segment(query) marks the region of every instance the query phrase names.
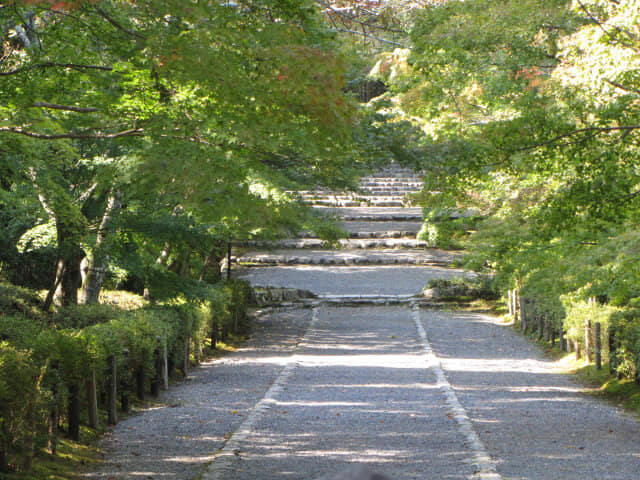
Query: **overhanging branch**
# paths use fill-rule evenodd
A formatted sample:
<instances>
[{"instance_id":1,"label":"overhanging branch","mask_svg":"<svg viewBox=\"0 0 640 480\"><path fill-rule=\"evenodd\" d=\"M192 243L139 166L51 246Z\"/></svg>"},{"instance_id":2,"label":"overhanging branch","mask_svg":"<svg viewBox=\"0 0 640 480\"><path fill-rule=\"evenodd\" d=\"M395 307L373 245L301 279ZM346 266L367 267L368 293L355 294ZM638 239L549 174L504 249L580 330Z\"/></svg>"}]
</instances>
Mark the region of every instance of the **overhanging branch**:
<instances>
[{"instance_id":1,"label":"overhanging branch","mask_svg":"<svg viewBox=\"0 0 640 480\"><path fill-rule=\"evenodd\" d=\"M86 132L72 132L60 134L46 134L25 130L20 127L0 127L0 133L4 132L22 135L32 138L44 140L75 139L111 139L132 136L141 136L143 132L143 128L135 128L113 133L102 133L98 132L94 133Z\"/></svg>"},{"instance_id":2,"label":"overhanging branch","mask_svg":"<svg viewBox=\"0 0 640 480\"><path fill-rule=\"evenodd\" d=\"M37 69L54 68L66 68L81 71L90 70L113 71L112 67L96 65L88 65L68 63L59 63L47 62L45 63L30 65L7 71L0 71L0 76L5 76L14 75L31 70Z\"/></svg>"},{"instance_id":3,"label":"overhanging branch","mask_svg":"<svg viewBox=\"0 0 640 480\"><path fill-rule=\"evenodd\" d=\"M76 112L77 113L91 113L99 111L97 108L89 107L81 107L71 106L56 104L45 102L36 102L32 104L33 107L37 107L51 109Z\"/></svg>"},{"instance_id":4,"label":"overhanging branch","mask_svg":"<svg viewBox=\"0 0 640 480\"><path fill-rule=\"evenodd\" d=\"M551 145L558 142L559 140L583 133L593 133L589 138L593 137L600 133L611 132L615 131L630 132L640 129L640 125L627 125L629 126L605 127L587 127L562 134L555 137L547 141L517 149L519 151L524 151Z\"/></svg>"}]
</instances>

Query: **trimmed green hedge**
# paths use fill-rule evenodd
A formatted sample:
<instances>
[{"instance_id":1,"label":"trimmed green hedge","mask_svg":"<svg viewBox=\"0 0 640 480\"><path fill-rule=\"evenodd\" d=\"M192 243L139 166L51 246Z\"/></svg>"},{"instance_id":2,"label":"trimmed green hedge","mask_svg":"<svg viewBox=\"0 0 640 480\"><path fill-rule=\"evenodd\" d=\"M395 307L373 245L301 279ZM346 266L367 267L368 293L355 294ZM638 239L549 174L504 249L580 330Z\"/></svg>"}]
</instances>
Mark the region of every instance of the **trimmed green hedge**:
<instances>
[{"instance_id":1,"label":"trimmed green hedge","mask_svg":"<svg viewBox=\"0 0 640 480\"><path fill-rule=\"evenodd\" d=\"M0 281L0 471L5 472L11 469L28 470L35 451L55 442L50 432L57 430L51 424L52 412L59 412L61 425L66 425L67 434L73 437L79 422L88 423L88 391L84 383L95 375L99 407L105 411L111 379L108 360L112 355L116 360L119 378L119 395L132 397L150 389L151 380L156 376L156 348L166 349L171 375L183 374L191 351L196 361L209 338L217 338L243 327L252 291L247 283L236 280L211 287L207 298L199 303L179 301L131 310L125 310L103 305L81 306L61 310L53 314L45 314L38 310L40 300L33 292ZM80 416L69 419L70 403L75 400L80 406Z\"/></svg>"}]
</instances>

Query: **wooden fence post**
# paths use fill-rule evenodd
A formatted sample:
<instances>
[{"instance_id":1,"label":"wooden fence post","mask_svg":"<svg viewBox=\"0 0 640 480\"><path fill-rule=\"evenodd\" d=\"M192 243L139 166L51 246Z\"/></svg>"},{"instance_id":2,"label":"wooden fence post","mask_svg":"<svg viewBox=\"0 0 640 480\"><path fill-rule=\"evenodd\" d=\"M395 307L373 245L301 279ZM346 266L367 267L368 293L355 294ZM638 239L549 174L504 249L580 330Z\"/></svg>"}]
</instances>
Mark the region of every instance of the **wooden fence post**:
<instances>
[{"instance_id":1,"label":"wooden fence post","mask_svg":"<svg viewBox=\"0 0 640 480\"><path fill-rule=\"evenodd\" d=\"M156 347L154 350L154 373L153 377L151 381L151 395L155 397L159 396L160 389L160 385L162 378L162 374L163 366L161 350L161 337L157 335L156 340Z\"/></svg>"},{"instance_id":2,"label":"wooden fence post","mask_svg":"<svg viewBox=\"0 0 640 480\"><path fill-rule=\"evenodd\" d=\"M168 348L165 342L163 342L162 351L163 371L162 369L163 385L164 390L168 390L169 386L169 378L168 355Z\"/></svg>"},{"instance_id":3,"label":"wooden fence post","mask_svg":"<svg viewBox=\"0 0 640 480\"><path fill-rule=\"evenodd\" d=\"M559 342L561 350L568 353L568 349L566 343L565 333L563 328L561 324L558 334L559 332Z\"/></svg>"},{"instance_id":4,"label":"wooden fence post","mask_svg":"<svg viewBox=\"0 0 640 480\"><path fill-rule=\"evenodd\" d=\"M591 345L592 347L591 340L591 323L590 319L586 319L584 327L584 335L585 357L586 363L591 363L592 358L591 355Z\"/></svg>"},{"instance_id":5,"label":"wooden fence post","mask_svg":"<svg viewBox=\"0 0 640 480\"><path fill-rule=\"evenodd\" d=\"M526 299L520 296L521 323L521 327L522 331L526 332L527 330L528 315L526 302L527 303Z\"/></svg>"},{"instance_id":6,"label":"wooden fence post","mask_svg":"<svg viewBox=\"0 0 640 480\"><path fill-rule=\"evenodd\" d=\"M232 244L230 239L227 244L227 273L226 277L227 281L231 279L231 270L232 250Z\"/></svg>"},{"instance_id":7,"label":"wooden fence post","mask_svg":"<svg viewBox=\"0 0 640 480\"><path fill-rule=\"evenodd\" d=\"M48 448L51 455L56 455L57 451L59 416L59 403L58 390L59 386L57 381L54 381L52 387L52 396L53 402L51 410L49 413L49 422L48 431L49 435L48 444ZM52 371L58 371L58 362L54 360L51 365ZM57 372L54 377L57 377Z\"/></svg>"},{"instance_id":8,"label":"wooden fence post","mask_svg":"<svg viewBox=\"0 0 640 480\"><path fill-rule=\"evenodd\" d=\"M512 291L513 317L515 323L519 320L518 303L519 293L517 289L513 289Z\"/></svg>"},{"instance_id":9,"label":"wooden fence post","mask_svg":"<svg viewBox=\"0 0 640 480\"><path fill-rule=\"evenodd\" d=\"M511 319L514 319L513 303L513 299L512 290L510 289L508 289L508 299L507 297L509 315Z\"/></svg>"},{"instance_id":10,"label":"wooden fence post","mask_svg":"<svg viewBox=\"0 0 640 480\"><path fill-rule=\"evenodd\" d=\"M610 324L608 332L609 356L609 370L611 374L615 373L617 368L617 356L616 341L615 332L612 326Z\"/></svg>"},{"instance_id":11,"label":"wooden fence post","mask_svg":"<svg viewBox=\"0 0 640 480\"><path fill-rule=\"evenodd\" d=\"M213 351L216 347L218 340L219 329L219 325L217 319L213 318L212 320L211 333L210 335L211 347Z\"/></svg>"},{"instance_id":12,"label":"wooden fence post","mask_svg":"<svg viewBox=\"0 0 640 480\"><path fill-rule=\"evenodd\" d=\"M187 376L189 366L190 346L190 337L187 337L185 343L183 360L181 369L184 376Z\"/></svg>"},{"instance_id":13,"label":"wooden fence post","mask_svg":"<svg viewBox=\"0 0 640 480\"><path fill-rule=\"evenodd\" d=\"M594 326L595 346L595 357L596 367L599 371L602 367L601 343L601 326L600 322L596 322Z\"/></svg>"},{"instance_id":14,"label":"wooden fence post","mask_svg":"<svg viewBox=\"0 0 640 480\"><path fill-rule=\"evenodd\" d=\"M539 340L542 340L544 336L544 316L542 312L538 312L537 314L538 332L538 336Z\"/></svg>"},{"instance_id":15,"label":"wooden fence post","mask_svg":"<svg viewBox=\"0 0 640 480\"><path fill-rule=\"evenodd\" d=\"M98 412L97 387L96 386L96 376L95 369L92 369L90 374L86 382L87 395L88 403L88 410L89 426L93 429L97 429L99 421Z\"/></svg>"},{"instance_id":16,"label":"wooden fence post","mask_svg":"<svg viewBox=\"0 0 640 480\"><path fill-rule=\"evenodd\" d=\"M108 394L108 423L111 425L115 425L117 422L117 360L115 355L110 355L108 360L110 369L110 386Z\"/></svg>"},{"instance_id":17,"label":"wooden fence post","mask_svg":"<svg viewBox=\"0 0 640 480\"><path fill-rule=\"evenodd\" d=\"M143 365L136 368L136 395L139 400L144 400L145 396L145 388L146 378L144 366Z\"/></svg>"},{"instance_id":18,"label":"wooden fence post","mask_svg":"<svg viewBox=\"0 0 640 480\"><path fill-rule=\"evenodd\" d=\"M122 389L121 396L121 407L123 412L128 413L129 411L129 387L130 389L129 380L130 372L128 359L129 351L127 348L123 349L124 363L124 371L121 376L122 377L121 382Z\"/></svg>"}]
</instances>

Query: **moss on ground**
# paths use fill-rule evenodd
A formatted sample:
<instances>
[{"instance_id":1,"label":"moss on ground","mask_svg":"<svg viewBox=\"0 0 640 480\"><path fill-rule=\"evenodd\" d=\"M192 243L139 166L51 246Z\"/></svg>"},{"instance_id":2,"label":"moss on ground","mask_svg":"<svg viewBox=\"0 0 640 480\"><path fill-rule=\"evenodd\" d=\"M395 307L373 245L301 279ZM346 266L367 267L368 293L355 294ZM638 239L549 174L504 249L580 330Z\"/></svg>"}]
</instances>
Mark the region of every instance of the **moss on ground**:
<instances>
[{"instance_id":1,"label":"moss on ground","mask_svg":"<svg viewBox=\"0 0 640 480\"><path fill-rule=\"evenodd\" d=\"M54 457L44 450L39 452L34 460L33 467L30 472L6 473L6 480L73 480L80 479L82 475L89 467L99 461L100 453L97 447L97 442L102 432L94 431L85 427L81 427L81 442L76 442L60 437L57 447L57 453Z\"/></svg>"}]
</instances>

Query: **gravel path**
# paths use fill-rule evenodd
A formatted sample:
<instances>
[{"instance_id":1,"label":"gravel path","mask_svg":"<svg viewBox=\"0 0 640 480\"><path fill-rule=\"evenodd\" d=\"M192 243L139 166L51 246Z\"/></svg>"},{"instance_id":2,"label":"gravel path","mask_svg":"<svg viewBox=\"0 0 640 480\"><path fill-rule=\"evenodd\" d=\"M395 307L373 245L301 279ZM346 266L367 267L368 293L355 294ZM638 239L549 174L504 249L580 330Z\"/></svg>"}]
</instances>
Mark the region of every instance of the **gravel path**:
<instances>
[{"instance_id":1,"label":"gravel path","mask_svg":"<svg viewBox=\"0 0 640 480\"><path fill-rule=\"evenodd\" d=\"M515 331L486 316L414 309L410 306L317 306L312 318L311 309L280 311L261 317L249 346L223 360L207 364L194 371L191 378L164 397L165 406L154 408L120 423L103 442L107 460L93 478L195 479L212 480L276 479L309 480L339 471L349 464L364 464L395 479L562 480L636 480L640 471L640 426L636 420L605 403L585 395L570 376L554 371L554 363ZM225 437L242 426L243 434L228 441ZM226 444L228 456L216 455Z\"/></svg>"},{"instance_id":2,"label":"gravel path","mask_svg":"<svg viewBox=\"0 0 640 480\"><path fill-rule=\"evenodd\" d=\"M422 317L431 342L453 387L467 410L480 437L497 463L498 470L505 479L547 479L630 480L640 478L640 425L636 419L609 404L582 393L583 388L573 381L571 376L557 372L553 363L544 357L536 346L507 327L499 325L494 319L484 316L425 311Z\"/></svg>"},{"instance_id":3,"label":"gravel path","mask_svg":"<svg viewBox=\"0 0 640 480\"><path fill-rule=\"evenodd\" d=\"M393 478L467 479L473 474L472 456L464 446L464 438L448 415L448 410L428 363L409 310L401 307L326 308L320 308L319 318L298 351L298 366L268 412L256 423L234 458L231 468L223 475L205 476L206 480L295 479L313 479L325 474L336 473L352 463L362 463Z\"/></svg>"},{"instance_id":4,"label":"gravel path","mask_svg":"<svg viewBox=\"0 0 640 480\"><path fill-rule=\"evenodd\" d=\"M309 290L320 295L347 295L368 294L387 295L418 294L430 279L441 278L461 277L465 275L464 270L451 268L416 266L361 266L357 267L341 266L300 266L254 267L240 271L237 277L245 279L258 286L274 286Z\"/></svg>"},{"instance_id":5,"label":"gravel path","mask_svg":"<svg viewBox=\"0 0 640 480\"><path fill-rule=\"evenodd\" d=\"M132 478L186 480L195 478L223 445L226 439L243 421L268 388L288 360L309 323L311 316L310 309L278 311L257 316L251 339L246 346L221 360L205 363L190 372L188 379L163 394L159 405L119 422L104 438L100 445L106 459L96 471L85 475L89 478L116 480Z\"/></svg>"},{"instance_id":6,"label":"gravel path","mask_svg":"<svg viewBox=\"0 0 640 480\"><path fill-rule=\"evenodd\" d=\"M311 480L338 472L352 464L366 465L392 479L475 480L634 480L640 477L640 426L637 420L585 394L569 375L559 373L537 348L513 330L488 317L423 309L415 305L359 306L317 304L311 309L283 309L259 315L247 346L221 360L204 364L190 373L189 379L164 393L161 404L122 421L103 439L104 463L86 477L104 480L136 479L201 480ZM435 250L341 251L285 250L255 254L267 262L276 260L297 265L236 269L234 274L256 285L307 289L322 296L405 296L416 295L430 279L466 275L463 270L433 266L408 266L412 263L449 264L457 254ZM343 219L351 232L416 231L422 214L420 208L318 208ZM355 266L328 265L332 262L359 264Z\"/></svg>"}]
</instances>

